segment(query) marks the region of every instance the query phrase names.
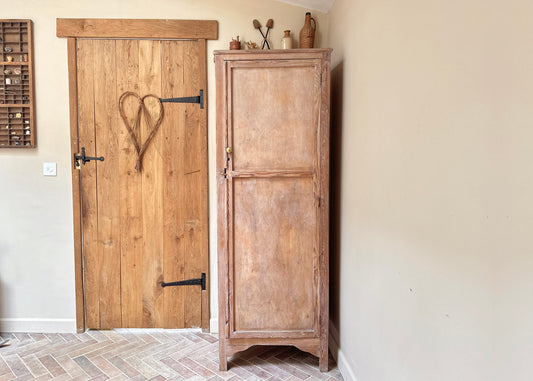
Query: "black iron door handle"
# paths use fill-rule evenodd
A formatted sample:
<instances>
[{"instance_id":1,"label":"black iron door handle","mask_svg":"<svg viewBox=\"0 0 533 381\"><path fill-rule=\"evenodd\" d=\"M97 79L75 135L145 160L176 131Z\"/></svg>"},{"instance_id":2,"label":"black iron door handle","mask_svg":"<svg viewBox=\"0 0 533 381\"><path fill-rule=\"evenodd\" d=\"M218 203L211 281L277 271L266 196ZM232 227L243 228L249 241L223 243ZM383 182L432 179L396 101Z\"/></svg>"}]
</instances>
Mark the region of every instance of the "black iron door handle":
<instances>
[{"instance_id":1,"label":"black iron door handle","mask_svg":"<svg viewBox=\"0 0 533 381\"><path fill-rule=\"evenodd\" d=\"M103 156L99 157L92 157L86 156L85 149L85 147L82 147L81 151L81 155L76 155L74 156L75 162L76 167L79 168L80 166L80 159L83 165L87 164L85 163L92 160L104 161L104 157Z\"/></svg>"}]
</instances>

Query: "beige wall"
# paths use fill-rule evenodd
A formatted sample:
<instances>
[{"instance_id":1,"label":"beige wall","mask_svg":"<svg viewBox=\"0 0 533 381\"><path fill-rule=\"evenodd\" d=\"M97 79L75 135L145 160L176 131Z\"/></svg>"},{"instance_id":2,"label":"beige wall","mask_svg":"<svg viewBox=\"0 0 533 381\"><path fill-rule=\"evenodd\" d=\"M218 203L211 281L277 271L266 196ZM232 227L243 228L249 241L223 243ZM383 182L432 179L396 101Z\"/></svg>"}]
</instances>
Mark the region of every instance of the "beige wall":
<instances>
[{"instance_id":1,"label":"beige wall","mask_svg":"<svg viewBox=\"0 0 533 381\"><path fill-rule=\"evenodd\" d=\"M260 42L259 34L252 26L252 19L257 18L265 25L268 18L274 18L274 28L270 33L274 48L279 48L284 28L298 32L302 26L306 9L269 0L153 0L149 1L127 0L98 0L84 1L58 0L27 0L22 2L4 0L1 5L2 18L29 18L34 21L35 39L37 130L38 148L34 150L0 150L0 331L16 329L41 331L74 330L75 324L73 241L71 191L66 39L57 39L55 29L56 17L139 18L216 19L219 23L219 41L208 41L209 139L210 190L210 251L212 278L212 312L216 320L216 217L214 169L215 133L214 70L212 51L216 49L228 49L230 38L240 35L242 39ZM320 28L317 44L327 40L328 16L314 11ZM42 165L44 161L58 162L58 177L42 177Z\"/></svg>"},{"instance_id":2,"label":"beige wall","mask_svg":"<svg viewBox=\"0 0 533 381\"><path fill-rule=\"evenodd\" d=\"M346 364L360 381L398 380L530 380L532 376L533 340L533 111L533 3L529 0L435 0L431 1L337 0L330 12L329 46L333 48L334 191L342 207L334 213L332 265L333 304L331 316L340 334L340 349Z\"/></svg>"}]
</instances>

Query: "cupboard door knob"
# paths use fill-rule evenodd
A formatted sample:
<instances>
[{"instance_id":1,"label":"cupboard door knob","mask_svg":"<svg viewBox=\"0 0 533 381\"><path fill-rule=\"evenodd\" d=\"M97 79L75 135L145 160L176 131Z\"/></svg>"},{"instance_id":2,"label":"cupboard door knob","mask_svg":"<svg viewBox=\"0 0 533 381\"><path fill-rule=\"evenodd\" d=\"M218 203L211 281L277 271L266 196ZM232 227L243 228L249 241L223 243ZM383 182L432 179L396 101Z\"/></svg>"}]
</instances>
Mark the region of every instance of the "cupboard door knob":
<instances>
[{"instance_id":1,"label":"cupboard door knob","mask_svg":"<svg viewBox=\"0 0 533 381\"><path fill-rule=\"evenodd\" d=\"M229 154L231 154L233 151L231 147L226 147L226 152Z\"/></svg>"}]
</instances>

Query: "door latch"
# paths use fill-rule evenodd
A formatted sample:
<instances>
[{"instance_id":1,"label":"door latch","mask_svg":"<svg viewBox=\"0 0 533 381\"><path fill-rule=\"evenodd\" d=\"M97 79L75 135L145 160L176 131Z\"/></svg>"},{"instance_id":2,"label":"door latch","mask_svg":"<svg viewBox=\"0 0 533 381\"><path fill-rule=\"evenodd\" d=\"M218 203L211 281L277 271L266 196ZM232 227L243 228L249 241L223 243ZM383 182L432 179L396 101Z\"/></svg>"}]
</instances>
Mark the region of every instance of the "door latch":
<instances>
[{"instance_id":1,"label":"door latch","mask_svg":"<svg viewBox=\"0 0 533 381\"><path fill-rule=\"evenodd\" d=\"M103 156L99 157L92 157L86 156L85 149L85 147L82 147L81 151L81 155L77 154L74 156L76 168L80 169L80 160L83 165L92 160L104 161L104 157Z\"/></svg>"}]
</instances>

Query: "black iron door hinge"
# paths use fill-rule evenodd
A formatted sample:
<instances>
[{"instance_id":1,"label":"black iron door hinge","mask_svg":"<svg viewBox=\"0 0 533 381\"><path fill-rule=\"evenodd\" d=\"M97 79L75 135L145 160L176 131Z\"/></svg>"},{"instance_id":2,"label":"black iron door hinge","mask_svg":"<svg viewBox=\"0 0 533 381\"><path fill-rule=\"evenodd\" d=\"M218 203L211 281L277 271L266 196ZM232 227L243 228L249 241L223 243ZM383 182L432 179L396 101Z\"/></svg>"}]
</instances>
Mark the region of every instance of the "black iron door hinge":
<instances>
[{"instance_id":1,"label":"black iron door hinge","mask_svg":"<svg viewBox=\"0 0 533 381\"><path fill-rule=\"evenodd\" d=\"M175 286L192 285L200 285L202 290L202 291L206 290L206 274L202 272L201 277L201 278L185 280L181 281L169 282L170 283L163 282L161 283L161 287Z\"/></svg>"},{"instance_id":2,"label":"black iron door hinge","mask_svg":"<svg viewBox=\"0 0 533 381\"><path fill-rule=\"evenodd\" d=\"M170 98L160 98L161 103L199 103L201 109L204 109L204 92L202 88L199 93L199 96L188 97Z\"/></svg>"}]
</instances>

